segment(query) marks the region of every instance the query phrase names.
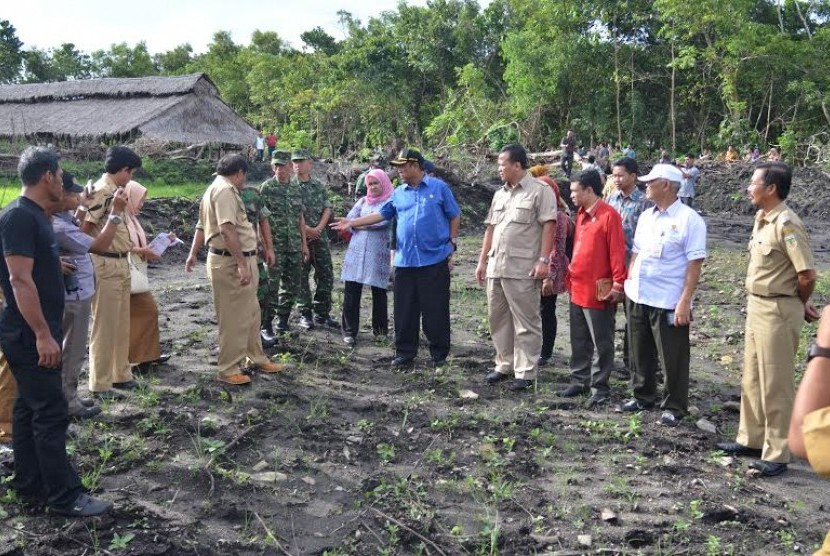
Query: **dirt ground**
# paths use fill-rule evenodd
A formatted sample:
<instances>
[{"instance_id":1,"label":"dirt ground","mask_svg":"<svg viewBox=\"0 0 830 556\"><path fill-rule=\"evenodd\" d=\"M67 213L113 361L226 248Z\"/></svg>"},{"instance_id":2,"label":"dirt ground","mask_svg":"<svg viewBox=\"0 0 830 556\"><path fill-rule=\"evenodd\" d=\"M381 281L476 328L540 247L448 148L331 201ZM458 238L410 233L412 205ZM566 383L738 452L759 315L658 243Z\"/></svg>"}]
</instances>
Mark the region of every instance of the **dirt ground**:
<instances>
[{"instance_id":1,"label":"dirt ground","mask_svg":"<svg viewBox=\"0 0 830 556\"><path fill-rule=\"evenodd\" d=\"M413 371L390 371L391 340L374 338L366 321L354 351L344 346L339 330L319 329L303 333L296 325L271 354L296 368L278 376L255 375L251 387L227 389L214 380L216 324L203 264L191 275L183 273L184 249L170 252L150 274L159 308L163 350L175 355L169 362L140 377L141 388L125 401L106 405L103 418L78 424L69 448L87 486L116 503L113 515L89 520L68 520L19 504L11 490L1 500L0 554L62 555L113 554L157 555L262 554L707 554L806 554L815 549L830 525L830 485L815 476L803 462L794 463L782 477L766 480L748 474L747 461L715 451L715 442L733 437L737 426L744 297L742 285L752 213L735 198L734 205L718 206L746 184L745 176L708 180L705 171L700 200L709 225L711 249L696 302L697 313L692 332L692 414L676 430L658 425L658 410L625 416L612 408L629 396L625 379L613 378L613 405L597 411L583 410L581 402L559 399L554 392L567 383L567 299L559 299L560 330L552 364L542 370L534 393L515 394L503 387L483 384L492 361L483 290L472 281L481 229L466 222L452 283L453 351L446 367L432 369L424 346ZM193 226L195 204L162 202L147 207L148 224L157 228ZM818 250L826 249L830 227L818 218L808 221ZM817 302L826 303L830 282L826 252L819 254L823 280ZM703 418L718 430L705 433L696 424ZM732 191L715 194L714 185L732 183ZM334 247L335 265L342 261L343 245ZM802 354L814 326L803 332ZM338 283L334 307L340 307L342 288Z\"/></svg>"}]
</instances>

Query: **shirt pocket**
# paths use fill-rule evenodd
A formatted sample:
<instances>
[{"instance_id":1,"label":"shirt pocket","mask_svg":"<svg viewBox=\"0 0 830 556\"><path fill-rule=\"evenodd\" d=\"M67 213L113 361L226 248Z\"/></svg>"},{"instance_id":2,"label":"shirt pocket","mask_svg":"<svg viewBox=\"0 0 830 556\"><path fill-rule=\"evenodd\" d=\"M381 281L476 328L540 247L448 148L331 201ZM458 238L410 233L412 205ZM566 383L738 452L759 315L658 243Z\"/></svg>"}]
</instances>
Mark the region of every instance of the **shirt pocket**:
<instances>
[{"instance_id":1,"label":"shirt pocket","mask_svg":"<svg viewBox=\"0 0 830 556\"><path fill-rule=\"evenodd\" d=\"M520 224L529 224L533 222L534 208L533 201L530 199L523 199L518 202L512 212L511 221Z\"/></svg>"},{"instance_id":2,"label":"shirt pocket","mask_svg":"<svg viewBox=\"0 0 830 556\"><path fill-rule=\"evenodd\" d=\"M499 200L493 205L491 213L491 220L490 224L495 226L499 224L503 221L505 214L505 200Z\"/></svg>"}]
</instances>

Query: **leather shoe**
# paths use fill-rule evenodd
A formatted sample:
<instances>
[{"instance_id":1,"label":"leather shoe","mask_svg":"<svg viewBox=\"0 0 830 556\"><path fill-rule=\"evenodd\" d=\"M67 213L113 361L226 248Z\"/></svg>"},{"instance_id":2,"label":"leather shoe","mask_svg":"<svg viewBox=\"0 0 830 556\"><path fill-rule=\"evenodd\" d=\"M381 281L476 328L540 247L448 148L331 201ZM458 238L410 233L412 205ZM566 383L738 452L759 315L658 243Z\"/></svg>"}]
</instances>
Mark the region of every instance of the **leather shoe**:
<instances>
[{"instance_id":1,"label":"leather shoe","mask_svg":"<svg viewBox=\"0 0 830 556\"><path fill-rule=\"evenodd\" d=\"M52 511L58 514L71 517L88 517L101 515L110 511L113 507L113 503L109 501L94 498L84 493L80 493L72 504L66 507L51 507Z\"/></svg>"},{"instance_id":2,"label":"leather shoe","mask_svg":"<svg viewBox=\"0 0 830 556\"><path fill-rule=\"evenodd\" d=\"M512 391L517 391L515 392L523 391L529 389L533 386L534 382L533 380L523 379L515 379L512 383L509 388Z\"/></svg>"},{"instance_id":3,"label":"leather shoe","mask_svg":"<svg viewBox=\"0 0 830 556\"><path fill-rule=\"evenodd\" d=\"M172 355L168 353L164 353L159 356L159 358L154 362L157 364L163 364L170 360L172 356Z\"/></svg>"},{"instance_id":4,"label":"leather shoe","mask_svg":"<svg viewBox=\"0 0 830 556\"><path fill-rule=\"evenodd\" d=\"M85 406L81 405L79 408L69 412L69 416L78 419L84 419L96 416L96 415L100 414L102 410L99 406Z\"/></svg>"},{"instance_id":5,"label":"leather shoe","mask_svg":"<svg viewBox=\"0 0 830 556\"><path fill-rule=\"evenodd\" d=\"M668 411L663 412L659 421L660 424L671 427L675 427L679 425L682 419Z\"/></svg>"},{"instance_id":6,"label":"leather shoe","mask_svg":"<svg viewBox=\"0 0 830 556\"><path fill-rule=\"evenodd\" d=\"M221 376L217 378L221 382L232 385L245 385L251 383L251 379L247 374L239 373L227 376Z\"/></svg>"},{"instance_id":7,"label":"leather shoe","mask_svg":"<svg viewBox=\"0 0 830 556\"><path fill-rule=\"evenodd\" d=\"M138 387L138 383L134 380L127 380L129 381L114 383L112 384L113 388L124 390L133 390Z\"/></svg>"},{"instance_id":8,"label":"leather shoe","mask_svg":"<svg viewBox=\"0 0 830 556\"><path fill-rule=\"evenodd\" d=\"M314 324L334 328L339 328L340 324L328 315L315 315L313 319Z\"/></svg>"},{"instance_id":9,"label":"leather shoe","mask_svg":"<svg viewBox=\"0 0 830 556\"><path fill-rule=\"evenodd\" d=\"M589 388L586 386L575 384L567 387L559 392L559 395L563 397L573 397L584 394L589 392Z\"/></svg>"},{"instance_id":10,"label":"leather shoe","mask_svg":"<svg viewBox=\"0 0 830 556\"><path fill-rule=\"evenodd\" d=\"M730 454L741 456L760 457L762 453L762 449L751 448L736 442L723 442L716 445L718 449Z\"/></svg>"},{"instance_id":11,"label":"leather shoe","mask_svg":"<svg viewBox=\"0 0 830 556\"><path fill-rule=\"evenodd\" d=\"M549 363L550 357L547 357L540 355L537 359L536 363L537 367L541 367L545 366Z\"/></svg>"},{"instance_id":12,"label":"leather shoe","mask_svg":"<svg viewBox=\"0 0 830 556\"><path fill-rule=\"evenodd\" d=\"M261 338L262 347L265 349L270 348L275 346L277 342L275 335L271 332L265 329L262 329L260 334Z\"/></svg>"},{"instance_id":13,"label":"leather shoe","mask_svg":"<svg viewBox=\"0 0 830 556\"><path fill-rule=\"evenodd\" d=\"M351 336L344 336L343 339L344 344L348 346L354 347L356 341L355 337Z\"/></svg>"},{"instance_id":14,"label":"leather shoe","mask_svg":"<svg viewBox=\"0 0 830 556\"><path fill-rule=\"evenodd\" d=\"M277 321L275 327L275 332L280 333L288 332L289 330L288 317L278 316Z\"/></svg>"},{"instance_id":15,"label":"leather shoe","mask_svg":"<svg viewBox=\"0 0 830 556\"><path fill-rule=\"evenodd\" d=\"M652 409L655 405L651 404L642 403L635 399L631 399L617 407L618 412L635 412L647 410Z\"/></svg>"},{"instance_id":16,"label":"leather shoe","mask_svg":"<svg viewBox=\"0 0 830 556\"><path fill-rule=\"evenodd\" d=\"M413 366L414 357L396 356L391 362L391 368L396 369Z\"/></svg>"},{"instance_id":17,"label":"leather shoe","mask_svg":"<svg viewBox=\"0 0 830 556\"><path fill-rule=\"evenodd\" d=\"M270 374L282 372L291 369L291 366L287 364L281 364L269 361L268 362L255 366L254 369L261 372Z\"/></svg>"},{"instance_id":18,"label":"leather shoe","mask_svg":"<svg viewBox=\"0 0 830 556\"><path fill-rule=\"evenodd\" d=\"M106 390L108 391L96 392L91 392L95 399L106 401L111 401L122 400L126 398L126 395L120 392L113 390Z\"/></svg>"},{"instance_id":19,"label":"leather shoe","mask_svg":"<svg viewBox=\"0 0 830 556\"><path fill-rule=\"evenodd\" d=\"M442 358L432 358L432 363L433 367L438 368L442 367L447 364L446 363L446 357Z\"/></svg>"},{"instance_id":20,"label":"leather shoe","mask_svg":"<svg viewBox=\"0 0 830 556\"><path fill-rule=\"evenodd\" d=\"M587 409L595 409L608 403L609 399L608 396L600 394L594 394L585 402L584 407Z\"/></svg>"},{"instance_id":21,"label":"leather shoe","mask_svg":"<svg viewBox=\"0 0 830 556\"><path fill-rule=\"evenodd\" d=\"M91 407L95 405L95 401L93 399L89 398L83 398L79 397L78 400L81 405L87 407Z\"/></svg>"},{"instance_id":22,"label":"leather shoe","mask_svg":"<svg viewBox=\"0 0 830 556\"><path fill-rule=\"evenodd\" d=\"M786 471L788 466L786 463L769 462L764 460L758 460L750 463L749 467L759 471L762 476L771 477L779 475Z\"/></svg>"},{"instance_id":23,"label":"leather shoe","mask_svg":"<svg viewBox=\"0 0 830 556\"><path fill-rule=\"evenodd\" d=\"M499 382L508 378L508 375L504 374L497 371L492 371L486 375L485 379L488 384L494 384Z\"/></svg>"}]
</instances>

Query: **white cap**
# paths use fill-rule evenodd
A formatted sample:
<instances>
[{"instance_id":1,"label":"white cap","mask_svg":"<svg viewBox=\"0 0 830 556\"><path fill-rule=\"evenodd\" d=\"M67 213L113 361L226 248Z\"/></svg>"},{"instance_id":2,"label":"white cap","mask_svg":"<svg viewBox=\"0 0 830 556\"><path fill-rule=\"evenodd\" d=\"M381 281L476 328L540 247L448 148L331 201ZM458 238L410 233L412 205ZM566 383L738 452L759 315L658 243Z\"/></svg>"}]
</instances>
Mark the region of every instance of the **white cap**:
<instances>
[{"instance_id":1,"label":"white cap","mask_svg":"<svg viewBox=\"0 0 830 556\"><path fill-rule=\"evenodd\" d=\"M682 172L676 167L670 164L656 164L648 174L643 176L638 177L638 181L647 182L657 179L666 179L673 182L682 182L684 178Z\"/></svg>"}]
</instances>

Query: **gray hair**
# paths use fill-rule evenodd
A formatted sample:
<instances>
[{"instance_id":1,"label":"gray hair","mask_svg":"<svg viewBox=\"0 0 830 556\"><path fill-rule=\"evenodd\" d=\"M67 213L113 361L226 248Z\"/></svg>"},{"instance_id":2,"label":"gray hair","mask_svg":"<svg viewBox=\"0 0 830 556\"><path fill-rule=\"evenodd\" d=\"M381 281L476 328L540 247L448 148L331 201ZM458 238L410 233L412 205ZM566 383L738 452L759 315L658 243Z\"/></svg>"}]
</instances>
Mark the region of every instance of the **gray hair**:
<instances>
[{"instance_id":1,"label":"gray hair","mask_svg":"<svg viewBox=\"0 0 830 556\"><path fill-rule=\"evenodd\" d=\"M679 191L681 187L681 183L680 182L668 180L671 187L674 193L677 194Z\"/></svg>"}]
</instances>

